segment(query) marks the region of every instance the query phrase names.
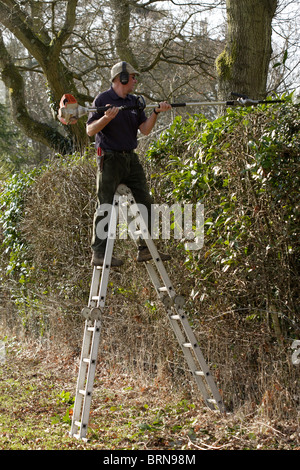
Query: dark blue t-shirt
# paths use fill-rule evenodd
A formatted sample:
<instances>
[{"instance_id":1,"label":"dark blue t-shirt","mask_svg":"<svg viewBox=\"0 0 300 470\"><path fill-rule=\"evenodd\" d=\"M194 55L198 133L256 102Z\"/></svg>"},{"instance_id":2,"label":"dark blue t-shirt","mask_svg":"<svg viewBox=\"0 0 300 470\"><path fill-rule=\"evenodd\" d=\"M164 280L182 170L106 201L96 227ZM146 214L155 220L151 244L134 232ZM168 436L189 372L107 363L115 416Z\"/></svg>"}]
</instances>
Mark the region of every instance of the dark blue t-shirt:
<instances>
[{"instance_id":1,"label":"dark blue t-shirt","mask_svg":"<svg viewBox=\"0 0 300 470\"><path fill-rule=\"evenodd\" d=\"M100 147L104 150L131 151L137 147L137 132L139 127L147 118L143 110L120 110L116 117L111 121L97 134L95 139L97 148ZM93 102L92 107L101 107L109 104L117 107L122 106L136 106L136 96L130 94L124 99L118 96L112 88L110 89L98 95ZM99 119L104 115L104 112L95 112L89 114L87 124Z\"/></svg>"}]
</instances>

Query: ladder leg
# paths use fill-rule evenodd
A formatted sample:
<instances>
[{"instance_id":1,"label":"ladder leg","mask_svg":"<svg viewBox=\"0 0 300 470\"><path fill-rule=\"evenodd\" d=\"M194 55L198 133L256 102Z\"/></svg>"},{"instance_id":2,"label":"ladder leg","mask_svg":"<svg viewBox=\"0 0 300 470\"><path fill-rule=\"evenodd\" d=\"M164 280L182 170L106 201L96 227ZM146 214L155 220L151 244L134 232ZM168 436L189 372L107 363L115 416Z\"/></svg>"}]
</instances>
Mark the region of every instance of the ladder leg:
<instances>
[{"instance_id":1,"label":"ladder leg","mask_svg":"<svg viewBox=\"0 0 300 470\"><path fill-rule=\"evenodd\" d=\"M95 320L93 327L90 322L86 320L82 351L81 356L79 373L77 382L77 386L70 435L75 437L84 439L87 433L93 386L96 368L98 348L100 337L100 333L101 329L100 320Z\"/></svg>"},{"instance_id":2,"label":"ladder leg","mask_svg":"<svg viewBox=\"0 0 300 470\"><path fill-rule=\"evenodd\" d=\"M100 321L95 321L94 326L94 332L91 347L90 355L88 359L88 368L85 387L84 392L84 398L82 410L82 414L80 422L80 437L85 438L87 433L92 396L93 387L96 369L99 343L101 327L100 326Z\"/></svg>"},{"instance_id":3,"label":"ladder leg","mask_svg":"<svg viewBox=\"0 0 300 470\"><path fill-rule=\"evenodd\" d=\"M104 259L101 279L100 284L99 293L99 297L97 301L97 307L104 307L105 305L107 288L108 284L110 270L114 244L116 238L117 226L119 211L119 202L120 196L116 193L113 200L112 210L109 224L108 229L108 235L106 249Z\"/></svg>"},{"instance_id":4,"label":"ladder leg","mask_svg":"<svg viewBox=\"0 0 300 470\"><path fill-rule=\"evenodd\" d=\"M108 236L107 243L102 270L95 266L93 270L88 306L83 309L82 314L86 318L82 348L75 398L73 414L70 435L81 439L85 439L87 433L94 381L95 377L96 368L101 328L101 310L105 305L106 295L111 264L114 242L116 237L117 221L119 210L119 195L116 194L113 200L112 211L108 228Z\"/></svg>"},{"instance_id":5,"label":"ladder leg","mask_svg":"<svg viewBox=\"0 0 300 470\"><path fill-rule=\"evenodd\" d=\"M87 363L84 362L83 359L88 356L92 332L88 330L88 321L85 322L85 327L81 354L79 371L76 390L74 407L73 412L71 429L70 434L71 436L75 435L78 431L80 425L76 424L79 423L81 418L81 414L80 416L83 400L83 395L78 390L84 390L85 383L85 379L87 367Z\"/></svg>"},{"instance_id":6,"label":"ladder leg","mask_svg":"<svg viewBox=\"0 0 300 470\"><path fill-rule=\"evenodd\" d=\"M132 193L127 192L129 203L133 217L139 229L130 235L136 242L136 235L142 236L152 256L155 267L148 262L145 263L149 276L158 295L165 305L172 328L181 347L186 361L207 406L211 409L225 412L225 408L221 396L204 358L203 354L198 344L194 334L186 316L182 308L184 301L183 297L177 295L171 282L154 243L148 232L146 223L136 204Z\"/></svg>"}]
</instances>

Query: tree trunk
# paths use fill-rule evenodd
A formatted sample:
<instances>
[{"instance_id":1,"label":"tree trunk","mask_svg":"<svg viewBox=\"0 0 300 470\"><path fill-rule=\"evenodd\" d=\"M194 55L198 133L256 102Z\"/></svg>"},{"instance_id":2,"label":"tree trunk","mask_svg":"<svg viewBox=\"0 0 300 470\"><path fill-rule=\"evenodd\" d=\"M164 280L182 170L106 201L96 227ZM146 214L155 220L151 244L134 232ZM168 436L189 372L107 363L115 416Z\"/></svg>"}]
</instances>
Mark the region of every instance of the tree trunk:
<instances>
[{"instance_id":1,"label":"tree trunk","mask_svg":"<svg viewBox=\"0 0 300 470\"><path fill-rule=\"evenodd\" d=\"M115 30L115 45L116 51L120 59L130 63L134 68L138 70L138 64L130 45L130 2L127 0L111 0L111 6L114 12Z\"/></svg>"},{"instance_id":2,"label":"tree trunk","mask_svg":"<svg viewBox=\"0 0 300 470\"><path fill-rule=\"evenodd\" d=\"M269 64L272 52L271 43L271 37L272 33L271 24L278 4L278 0L226 0L227 14L227 41L225 49L219 56L216 61L216 65L219 83L219 99L229 99L232 91L244 94L254 99L263 99L266 95L266 89Z\"/></svg>"}]
</instances>

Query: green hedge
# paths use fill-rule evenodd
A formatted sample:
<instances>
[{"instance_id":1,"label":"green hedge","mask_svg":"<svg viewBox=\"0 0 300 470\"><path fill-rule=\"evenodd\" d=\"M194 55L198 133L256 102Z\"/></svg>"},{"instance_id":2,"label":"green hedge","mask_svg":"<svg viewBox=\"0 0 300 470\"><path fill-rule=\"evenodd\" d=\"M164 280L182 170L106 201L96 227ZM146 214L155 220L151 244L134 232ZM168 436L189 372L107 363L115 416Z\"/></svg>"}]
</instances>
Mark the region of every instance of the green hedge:
<instances>
[{"instance_id":1,"label":"green hedge","mask_svg":"<svg viewBox=\"0 0 300 470\"><path fill-rule=\"evenodd\" d=\"M231 309L249 310L252 316L285 319L288 329L294 330L297 313L297 303L299 279L299 267L296 262L299 257L299 174L300 152L300 119L299 107L292 104L291 97L285 97L286 101L283 105L261 105L255 108L238 108L228 109L226 114L211 122L201 115L193 116L186 120L178 117L171 126L149 150L148 154L157 182L155 186L156 197L172 205L175 201L185 203L203 202L205 212L204 235L204 249L188 253L186 264L193 276L199 276L202 291L206 292L209 298L227 297Z\"/></svg>"}]
</instances>

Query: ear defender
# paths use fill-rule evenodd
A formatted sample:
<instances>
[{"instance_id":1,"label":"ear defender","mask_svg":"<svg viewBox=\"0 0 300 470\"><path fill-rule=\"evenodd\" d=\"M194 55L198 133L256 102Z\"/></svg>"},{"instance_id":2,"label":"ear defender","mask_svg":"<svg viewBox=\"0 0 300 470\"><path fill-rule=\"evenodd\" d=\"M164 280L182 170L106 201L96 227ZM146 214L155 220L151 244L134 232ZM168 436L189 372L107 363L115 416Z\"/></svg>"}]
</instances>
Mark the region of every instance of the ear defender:
<instances>
[{"instance_id":1,"label":"ear defender","mask_svg":"<svg viewBox=\"0 0 300 470\"><path fill-rule=\"evenodd\" d=\"M122 64L122 70L120 74L120 82L124 85L126 85L129 81L129 74L126 68L127 63L123 61Z\"/></svg>"}]
</instances>

